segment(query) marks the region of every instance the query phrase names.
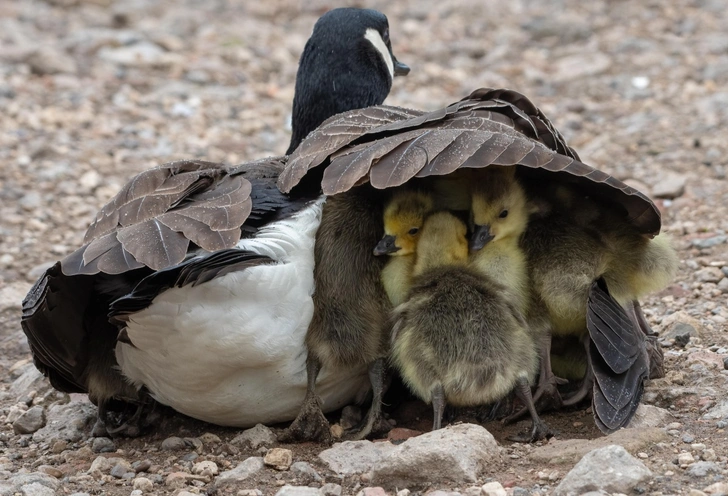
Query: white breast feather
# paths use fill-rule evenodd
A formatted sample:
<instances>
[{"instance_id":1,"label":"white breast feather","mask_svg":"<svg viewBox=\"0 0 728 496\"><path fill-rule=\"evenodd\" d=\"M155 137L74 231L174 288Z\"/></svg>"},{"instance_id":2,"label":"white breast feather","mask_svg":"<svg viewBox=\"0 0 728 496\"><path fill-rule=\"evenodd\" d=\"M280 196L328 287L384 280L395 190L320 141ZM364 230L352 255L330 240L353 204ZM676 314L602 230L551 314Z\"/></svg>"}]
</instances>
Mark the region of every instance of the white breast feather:
<instances>
[{"instance_id":1,"label":"white breast feather","mask_svg":"<svg viewBox=\"0 0 728 496\"><path fill-rule=\"evenodd\" d=\"M170 289L159 295L148 308L130 317L127 329L134 346L118 343L116 353L122 371L136 385L146 385L158 401L192 417L222 425L246 427L259 423L274 423L295 418L306 391L305 335L313 313L313 248L324 199L320 199L288 219L263 227L254 238L241 240L237 247L265 255L278 262L227 274L201 285ZM317 382L317 392L322 398L325 411L330 411L362 398L368 388L366 369L362 367L343 374L339 371L335 376L323 369Z\"/></svg>"}]
</instances>

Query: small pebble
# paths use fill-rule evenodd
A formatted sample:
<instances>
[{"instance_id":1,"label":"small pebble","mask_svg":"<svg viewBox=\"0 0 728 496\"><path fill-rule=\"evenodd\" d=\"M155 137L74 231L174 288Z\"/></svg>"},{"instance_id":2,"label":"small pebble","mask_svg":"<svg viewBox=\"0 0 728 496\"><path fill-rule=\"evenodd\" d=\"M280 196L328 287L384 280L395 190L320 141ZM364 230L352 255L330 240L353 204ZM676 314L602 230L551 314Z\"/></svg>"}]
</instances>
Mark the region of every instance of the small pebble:
<instances>
[{"instance_id":1,"label":"small pebble","mask_svg":"<svg viewBox=\"0 0 728 496\"><path fill-rule=\"evenodd\" d=\"M98 437L93 439L92 446L92 451L96 453L101 453L114 452L116 449L114 442L110 439L105 437Z\"/></svg>"},{"instance_id":2,"label":"small pebble","mask_svg":"<svg viewBox=\"0 0 728 496\"><path fill-rule=\"evenodd\" d=\"M172 437L165 439L161 444L161 450L172 451L184 449L186 446L184 440L178 437Z\"/></svg>"},{"instance_id":3,"label":"small pebble","mask_svg":"<svg viewBox=\"0 0 728 496\"><path fill-rule=\"evenodd\" d=\"M682 453L678 455L678 464L681 466L685 466L690 464L694 462L695 461L693 455L689 453Z\"/></svg>"},{"instance_id":4,"label":"small pebble","mask_svg":"<svg viewBox=\"0 0 728 496\"><path fill-rule=\"evenodd\" d=\"M682 441L687 444L690 444L694 442L695 438L692 434L686 433L685 433L682 438Z\"/></svg>"}]
</instances>

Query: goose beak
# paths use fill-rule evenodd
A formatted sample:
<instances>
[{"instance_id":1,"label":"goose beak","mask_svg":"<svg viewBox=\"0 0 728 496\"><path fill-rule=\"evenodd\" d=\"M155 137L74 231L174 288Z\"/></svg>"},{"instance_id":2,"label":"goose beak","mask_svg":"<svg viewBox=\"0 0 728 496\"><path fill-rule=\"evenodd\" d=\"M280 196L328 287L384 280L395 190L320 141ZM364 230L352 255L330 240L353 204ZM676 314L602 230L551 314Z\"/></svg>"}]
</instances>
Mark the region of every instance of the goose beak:
<instances>
[{"instance_id":1,"label":"goose beak","mask_svg":"<svg viewBox=\"0 0 728 496\"><path fill-rule=\"evenodd\" d=\"M399 61L393 56L394 62L394 76L404 76L408 75L410 71L410 67L407 65Z\"/></svg>"},{"instance_id":2,"label":"goose beak","mask_svg":"<svg viewBox=\"0 0 728 496\"><path fill-rule=\"evenodd\" d=\"M385 235L379 242L373 250L373 255L378 256L385 255L393 253L401 249L395 245L395 237L391 235Z\"/></svg>"},{"instance_id":3,"label":"goose beak","mask_svg":"<svg viewBox=\"0 0 728 496\"><path fill-rule=\"evenodd\" d=\"M486 246L490 241L494 239L494 235L491 233L489 225L475 225L469 244L469 248L471 252L475 252L480 250Z\"/></svg>"}]
</instances>

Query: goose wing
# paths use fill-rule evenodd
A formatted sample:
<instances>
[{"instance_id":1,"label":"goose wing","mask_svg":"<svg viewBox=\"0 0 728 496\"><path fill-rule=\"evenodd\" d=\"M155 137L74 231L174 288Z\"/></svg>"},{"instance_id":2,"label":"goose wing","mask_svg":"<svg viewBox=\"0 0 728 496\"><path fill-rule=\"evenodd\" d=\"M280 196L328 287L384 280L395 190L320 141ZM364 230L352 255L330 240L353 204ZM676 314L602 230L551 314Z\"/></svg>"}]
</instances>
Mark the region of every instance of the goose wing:
<instances>
[{"instance_id":1,"label":"goose wing","mask_svg":"<svg viewBox=\"0 0 728 496\"><path fill-rule=\"evenodd\" d=\"M331 195L343 192L368 181L374 188L383 189L401 185L413 178L448 174L460 168L480 168L492 165L520 165L537 172L560 173L563 180L575 182L587 193L604 198L623 207L629 221L643 233L652 236L659 232L661 223L659 210L645 195L607 174L582 163L544 114L524 96L512 90L496 90L484 88L476 91L461 101L432 112L419 112L394 107L382 106L348 112L331 118L310 135L291 156L278 181L279 189L284 192L292 191L299 183L308 184L314 177L324 194Z\"/></svg>"},{"instance_id":2,"label":"goose wing","mask_svg":"<svg viewBox=\"0 0 728 496\"><path fill-rule=\"evenodd\" d=\"M129 293L134 297L119 306L119 312L129 310L131 300L137 304L151 293L159 294L168 282L169 273L182 274L190 280L200 281L261 261L255 257L239 259L226 252L244 236L250 236L267 223L297 211L308 199L301 197L291 198L277 190L276 181L285 164L285 158L272 158L232 167L197 160L173 162L143 172L132 178L110 202L102 208L87 231L83 246L47 270L37 281L24 300L21 324L27 338L36 366L48 377L55 388L67 392L88 392L89 339L99 333L109 334L111 343L116 339L117 327L108 322L106 315L112 302ZM183 264L191 249L224 253L212 256L209 261Z\"/></svg>"},{"instance_id":3,"label":"goose wing","mask_svg":"<svg viewBox=\"0 0 728 496\"><path fill-rule=\"evenodd\" d=\"M593 282L589 295L587 306L587 327L591 340L589 352L595 378L593 392L593 410L597 424L602 431L608 433L626 425L631 419L639 404L644 388L644 380L649 377L650 366L645 336L629 317L622 306L618 304L610 294L604 280Z\"/></svg>"}]
</instances>

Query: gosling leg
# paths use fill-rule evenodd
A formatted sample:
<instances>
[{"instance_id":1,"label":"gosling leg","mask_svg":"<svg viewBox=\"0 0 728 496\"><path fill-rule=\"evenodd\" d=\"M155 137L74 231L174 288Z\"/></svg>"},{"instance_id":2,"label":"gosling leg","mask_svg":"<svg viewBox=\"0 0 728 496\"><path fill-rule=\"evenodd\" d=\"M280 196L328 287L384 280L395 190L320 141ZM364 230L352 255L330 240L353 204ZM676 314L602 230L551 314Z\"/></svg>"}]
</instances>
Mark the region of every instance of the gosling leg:
<instances>
[{"instance_id":1,"label":"gosling leg","mask_svg":"<svg viewBox=\"0 0 728 496\"><path fill-rule=\"evenodd\" d=\"M525 377L521 377L518 381L515 391L520 400L526 405L532 420L532 428L530 433L528 434L509 437L509 440L520 442L534 442L538 440L544 439L552 436L553 434L546 424L539 417L535 407L531 393L531 389L528 381Z\"/></svg>"},{"instance_id":2,"label":"gosling leg","mask_svg":"<svg viewBox=\"0 0 728 496\"><path fill-rule=\"evenodd\" d=\"M541 412L552 409L557 411L563 404L563 400L556 386L568 383L568 381L553 374L551 362L551 336L549 335L544 341L540 349L540 367L538 384L532 399L537 406L537 411ZM525 406L505 419L506 424L512 423L525 416L529 409ZM544 401L538 403L542 397Z\"/></svg>"},{"instance_id":3,"label":"gosling leg","mask_svg":"<svg viewBox=\"0 0 728 496\"><path fill-rule=\"evenodd\" d=\"M108 416L108 412L105 401L99 401L97 411L97 418L91 433L92 437L105 437L109 435L107 430Z\"/></svg>"},{"instance_id":4,"label":"gosling leg","mask_svg":"<svg viewBox=\"0 0 728 496\"><path fill-rule=\"evenodd\" d=\"M371 432L386 432L389 428L389 423L381 416L382 400L384 392L385 366L385 358L378 358L369 365L368 374L372 388L373 396L371 405L365 418L356 426L345 432L344 438L348 440L360 440L366 438Z\"/></svg>"},{"instance_id":5,"label":"gosling leg","mask_svg":"<svg viewBox=\"0 0 728 496\"><path fill-rule=\"evenodd\" d=\"M140 401L131 417L125 420L117 428L109 428L107 425L107 432L112 437L127 437L132 438L140 436L142 431L143 415L149 406L153 409L156 402L153 401L146 388L142 388L139 392L139 397Z\"/></svg>"},{"instance_id":6,"label":"gosling leg","mask_svg":"<svg viewBox=\"0 0 728 496\"><path fill-rule=\"evenodd\" d=\"M281 437L281 442L293 442L316 441L324 443L331 443L332 439L329 424L322 411L320 398L315 394L315 386L317 378L321 368L321 362L316 358L309 354L307 361L307 391L300 411L297 417Z\"/></svg>"},{"instance_id":7,"label":"gosling leg","mask_svg":"<svg viewBox=\"0 0 728 496\"><path fill-rule=\"evenodd\" d=\"M442 384L439 383L432 389L433 422L432 431L442 428L442 419L446 404L446 401L444 391Z\"/></svg>"},{"instance_id":8,"label":"gosling leg","mask_svg":"<svg viewBox=\"0 0 728 496\"><path fill-rule=\"evenodd\" d=\"M595 380L589 347L590 347L590 339L588 335L584 339L584 343L587 360L586 372L584 377L582 380L581 385L577 391L563 401L563 406L572 406L577 404L586 398L592 391Z\"/></svg>"}]
</instances>

